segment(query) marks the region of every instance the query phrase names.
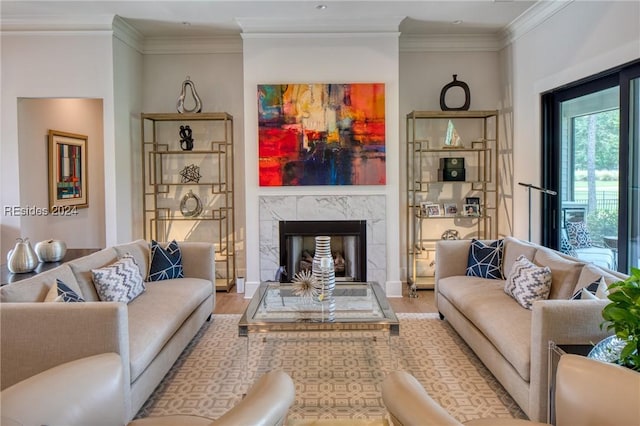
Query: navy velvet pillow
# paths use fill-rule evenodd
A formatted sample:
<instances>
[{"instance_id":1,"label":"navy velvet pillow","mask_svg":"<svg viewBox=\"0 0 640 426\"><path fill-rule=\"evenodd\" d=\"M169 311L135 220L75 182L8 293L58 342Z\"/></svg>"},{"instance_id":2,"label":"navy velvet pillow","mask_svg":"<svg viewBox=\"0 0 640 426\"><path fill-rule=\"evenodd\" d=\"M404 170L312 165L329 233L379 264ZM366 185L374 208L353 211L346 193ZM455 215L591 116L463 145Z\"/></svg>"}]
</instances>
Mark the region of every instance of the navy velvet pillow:
<instances>
[{"instance_id":1,"label":"navy velvet pillow","mask_svg":"<svg viewBox=\"0 0 640 426\"><path fill-rule=\"evenodd\" d=\"M157 281L184 277L183 272L181 251L176 241L174 240L169 243L166 248L161 247L156 241L152 240L151 245L151 260L148 281Z\"/></svg>"},{"instance_id":2,"label":"navy velvet pillow","mask_svg":"<svg viewBox=\"0 0 640 426\"><path fill-rule=\"evenodd\" d=\"M497 240L488 245L481 241L476 239L472 239L471 246L469 251L466 275L492 279L504 279L502 271L502 266L504 239Z\"/></svg>"}]
</instances>

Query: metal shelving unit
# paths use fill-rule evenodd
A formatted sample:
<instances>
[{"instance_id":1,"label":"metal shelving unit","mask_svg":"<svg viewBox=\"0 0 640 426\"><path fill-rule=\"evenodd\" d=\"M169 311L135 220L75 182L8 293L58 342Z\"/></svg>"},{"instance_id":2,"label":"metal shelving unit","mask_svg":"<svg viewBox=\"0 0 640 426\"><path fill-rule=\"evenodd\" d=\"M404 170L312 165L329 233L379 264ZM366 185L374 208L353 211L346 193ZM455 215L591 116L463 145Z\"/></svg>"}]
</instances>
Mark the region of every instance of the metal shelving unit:
<instances>
[{"instance_id":1,"label":"metal shelving unit","mask_svg":"<svg viewBox=\"0 0 640 426\"><path fill-rule=\"evenodd\" d=\"M216 290L229 291L235 282L235 242L234 199L233 118L228 112L214 113L145 113L141 114L142 138L142 168L144 235L146 239L211 242L215 245L216 281ZM191 150L181 150L180 126L190 126L195 147Z\"/></svg>"},{"instance_id":2,"label":"metal shelving unit","mask_svg":"<svg viewBox=\"0 0 640 426\"><path fill-rule=\"evenodd\" d=\"M497 164L498 146L498 111L413 111L406 116L407 190L407 283L421 289L433 289L435 277L435 242L443 238L445 232L457 232L460 238L474 238L485 239L497 237L498 178ZM442 158L464 157L466 175L464 181L444 181L438 177L438 167ZM427 202L442 206L446 204L456 205L457 213L448 215L434 216L426 215L420 205ZM458 147L446 147L443 141L450 121L462 139L463 146ZM462 208L467 197L479 197L479 213L476 217L462 215Z\"/></svg>"}]
</instances>

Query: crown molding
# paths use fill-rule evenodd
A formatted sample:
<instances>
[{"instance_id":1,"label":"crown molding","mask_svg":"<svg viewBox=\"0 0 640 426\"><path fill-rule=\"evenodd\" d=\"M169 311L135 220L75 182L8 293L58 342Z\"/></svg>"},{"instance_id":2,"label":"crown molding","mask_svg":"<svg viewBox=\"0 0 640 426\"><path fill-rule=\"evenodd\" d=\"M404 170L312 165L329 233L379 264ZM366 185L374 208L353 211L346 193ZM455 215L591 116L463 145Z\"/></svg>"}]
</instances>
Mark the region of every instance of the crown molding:
<instances>
[{"instance_id":1,"label":"crown molding","mask_svg":"<svg viewBox=\"0 0 640 426\"><path fill-rule=\"evenodd\" d=\"M350 39L363 38L391 38L396 39L400 36L400 32L386 32L382 33L376 32L328 32L308 32L306 33L247 33L249 34L241 33L242 39L313 39L346 38Z\"/></svg>"},{"instance_id":2,"label":"crown molding","mask_svg":"<svg viewBox=\"0 0 640 426\"><path fill-rule=\"evenodd\" d=\"M279 34L305 34L310 33L314 34L329 33L375 33L398 32L400 23L406 17L402 16L391 16L382 18L353 19L339 18L305 19L237 18L236 21L241 28L244 35L253 33L260 34L274 33Z\"/></svg>"},{"instance_id":3,"label":"crown molding","mask_svg":"<svg viewBox=\"0 0 640 426\"><path fill-rule=\"evenodd\" d=\"M482 51L498 51L502 48L499 38L493 34L435 34L431 35L404 35L400 36L400 52L459 52Z\"/></svg>"},{"instance_id":4,"label":"crown molding","mask_svg":"<svg viewBox=\"0 0 640 426\"><path fill-rule=\"evenodd\" d=\"M0 23L3 34L15 32L32 33L54 33L91 32L112 31L112 27L114 20L114 15L109 14L105 15L85 15L77 16L59 15L37 16L13 16L8 18L2 17Z\"/></svg>"},{"instance_id":5,"label":"crown molding","mask_svg":"<svg viewBox=\"0 0 640 426\"><path fill-rule=\"evenodd\" d=\"M215 37L147 37L144 41L142 53L147 54L202 54L225 53L242 53L243 49L241 36L217 36Z\"/></svg>"},{"instance_id":6,"label":"crown molding","mask_svg":"<svg viewBox=\"0 0 640 426\"><path fill-rule=\"evenodd\" d=\"M575 1L573 0L554 0L552 1L538 1L534 4L505 27L500 34L501 43L504 48L537 27L546 21L554 15Z\"/></svg>"},{"instance_id":7,"label":"crown molding","mask_svg":"<svg viewBox=\"0 0 640 426\"><path fill-rule=\"evenodd\" d=\"M118 16L115 16L112 23L113 36L140 53L143 53L144 37L139 31Z\"/></svg>"}]
</instances>

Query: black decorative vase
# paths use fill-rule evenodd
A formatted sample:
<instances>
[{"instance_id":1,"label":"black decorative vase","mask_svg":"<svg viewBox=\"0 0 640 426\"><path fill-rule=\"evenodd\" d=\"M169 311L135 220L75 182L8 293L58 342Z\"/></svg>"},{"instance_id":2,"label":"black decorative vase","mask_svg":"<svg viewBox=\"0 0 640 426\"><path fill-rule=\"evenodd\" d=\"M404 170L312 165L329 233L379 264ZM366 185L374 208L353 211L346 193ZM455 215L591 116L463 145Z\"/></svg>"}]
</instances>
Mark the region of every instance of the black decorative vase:
<instances>
[{"instance_id":1,"label":"black decorative vase","mask_svg":"<svg viewBox=\"0 0 640 426\"><path fill-rule=\"evenodd\" d=\"M469 110L470 104L470 93L469 86L465 82L457 80L457 74L453 74L453 81L444 86L441 91L440 98L440 106L442 111L465 111ZM465 101L462 107L451 107L447 106L446 101L446 93L450 88L458 87L462 88L465 94Z\"/></svg>"}]
</instances>

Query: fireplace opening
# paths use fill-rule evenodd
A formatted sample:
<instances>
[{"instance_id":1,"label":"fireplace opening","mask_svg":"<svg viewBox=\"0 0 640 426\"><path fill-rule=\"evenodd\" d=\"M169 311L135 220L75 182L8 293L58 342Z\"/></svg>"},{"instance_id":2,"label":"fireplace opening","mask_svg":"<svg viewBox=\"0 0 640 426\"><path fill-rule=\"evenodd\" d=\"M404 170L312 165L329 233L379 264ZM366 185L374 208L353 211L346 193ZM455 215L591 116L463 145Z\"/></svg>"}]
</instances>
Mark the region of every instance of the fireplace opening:
<instances>
[{"instance_id":1,"label":"fireplace opening","mask_svg":"<svg viewBox=\"0 0 640 426\"><path fill-rule=\"evenodd\" d=\"M280 282L290 282L297 273L306 269L310 270L314 253L316 236L331 236L331 249L334 259L336 282L366 282L366 221L362 220L355 221L279 221L280 253Z\"/></svg>"}]
</instances>

